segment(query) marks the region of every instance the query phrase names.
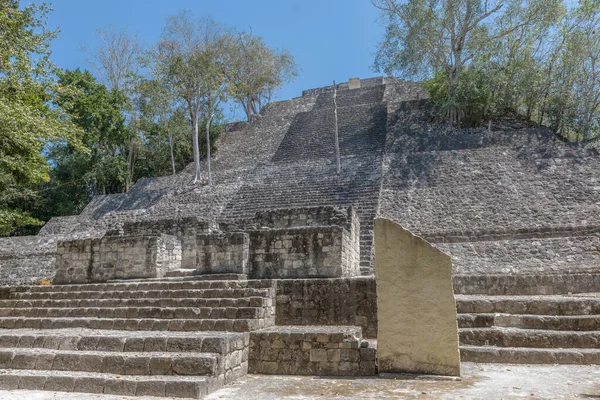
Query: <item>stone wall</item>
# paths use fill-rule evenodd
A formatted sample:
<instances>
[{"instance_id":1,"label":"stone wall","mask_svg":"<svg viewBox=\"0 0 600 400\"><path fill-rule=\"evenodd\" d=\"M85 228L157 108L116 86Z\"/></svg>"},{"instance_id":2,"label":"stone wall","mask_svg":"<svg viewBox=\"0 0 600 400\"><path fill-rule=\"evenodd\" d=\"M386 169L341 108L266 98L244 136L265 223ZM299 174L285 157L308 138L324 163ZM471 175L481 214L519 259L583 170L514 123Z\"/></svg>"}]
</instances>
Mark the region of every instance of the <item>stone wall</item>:
<instances>
[{"instance_id":1,"label":"stone wall","mask_svg":"<svg viewBox=\"0 0 600 400\"><path fill-rule=\"evenodd\" d=\"M343 207L331 206L318 206L316 207L302 207L292 208L270 209L258 211L252 217L221 221L219 224L219 229L229 232L238 231L246 231L259 230L267 228L272 229L280 229L298 227L309 227L334 225L343 227L349 230L355 229L359 231L360 227L360 223L354 207L350 206Z\"/></svg>"},{"instance_id":2,"label":"stone wall","mask_svg":"<svg viewBox=\"0 0 600 400\"><path fill-rule=\"evenodd\" d=\"M196 235L196 272L201 274L210 273L225 273L248 274L249 245L249 237L248 233L234 232L216 234L200 235Z\"/></svg>"},{"instance_id":3,"label":"stone wall","mask_svg":"<svg viewBox=\"0 0 600 400\"><path fill-rule=\"evenodd\" d=\"M277 281L276 320L276 325L340 325L361 326L364 337L375 338L377 334L377 313L375 279L371 277L356 277L354 278L324 279L294 279Z\"/></svg>"},{"instance_id":4,"label":"stone wall","mask_svg":"<svg viewBox=\"0 0 600 400\"><path fill-rule=\"evenodd\" d=\"M274 327L250 333L249 374L306 375L335 376L371 376L376 374L376 348L361 347L361 337L360 328L352 327L332 327L328 329L321 327Z\"/></svg>"},{"instance_id":5,"label":"stone wall","mask_svg":"<svg viewBox=\"0 0 600 400\"><path fill-rule=\"evenodd\" d=\"M50 236L39 236L29 236L0 238L0 286L5 286L19 284L32 284L41 279L51 279L54 275L54 257L56 250L56 237Z\"/></svg>"},{"instance_id":6,"label":"stone wall","mask_svg":"<svg viewBox=\"0 0 600 400\"><path fill-rule=\"evenodd\" d=\"M434 243L437 247L453 257L455 261L454 273L459 275L470 274L488 275L487 274L525 275L573 273L600 273L600 232L587 236L541 237L525 239L477 241L473 241L453 243Z\"/></svg>"},{"instance_id":7,"label":"stone wall","mask_svg":"<svg viewBox=\"0 0 600 400\"><path fill-rule=\"evenodd\" d=\"M181 260L181 244L175 237L166 235L158 236L109 236L99 239L90 239L66 241L59 241L57 245L56 260L56 275L53 282L57 284L64 284L102 282L113 279L152 278L164 276L167 271L180 268Z\"/></svg>"},{"instance_id":8,"label":"stone wall","mask_svg":"<svg viewBox=\"0 0 600 400\"><path fill-rule=\"evenodd\" d=\"M598 250L598 227L600 223L599 183L600 159L598 153L557 139L548 129L531 126L528 122L515 119L494 121L491 128L457 129L434 123L427 102L416 101L400 104L390 112L383 169L379 215L397 222L452 255L454 274L531 274L600 272L600 254Z\"/></svg>"},{"instance_id":9,"label":"stone wall","mask_svg":"<svg viewBox=\"0 0 600 400\"><path fill-rule=\"evenodd\" d=\"M198 261L197 246L197 236L207 234L211 229L211 225L208 221L202 220L196 217L188 217L177 219L159 219L152 221L136 221L124 223L120 230L109 231L107 234L113 236L121 235L128 236L154 236L163 234L175 236L180 241L182 250L181 268L188 269L195 269Z\"/></svg>"},{"instance_id":10,"label":"stone wall","mask_svg":"<svg viewBox=\"0 0 600 400\"><path fill-rule=\"evenodd\" d=\"M252 231L250 235L250 277L254 279L281 279L355 276L360 274L357 253L358 243L355 236L342 227L336 226L329 227L315 227Z\"/></svg>"}]
</instances>

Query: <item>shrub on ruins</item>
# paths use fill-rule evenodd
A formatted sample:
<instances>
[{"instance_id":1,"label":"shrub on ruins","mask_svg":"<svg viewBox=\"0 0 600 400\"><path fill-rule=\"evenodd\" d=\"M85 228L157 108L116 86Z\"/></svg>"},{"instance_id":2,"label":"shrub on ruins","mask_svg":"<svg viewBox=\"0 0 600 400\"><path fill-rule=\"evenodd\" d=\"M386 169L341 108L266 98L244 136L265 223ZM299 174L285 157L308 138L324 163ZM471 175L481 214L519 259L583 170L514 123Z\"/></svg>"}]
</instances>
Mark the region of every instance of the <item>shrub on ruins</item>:
<instances>
[{"instance_id":1,"label":"shrub on ruins","mask_svg":"<svg viewBox=\"0 0 600 400\"><path fill-rule=\"evenodd\" d=\"M392 0L373 0L374 5L380 9L386 25L384 40L379 45L374 64L375 69L406 78L424 80L441 119L460 126L478 125L490 119L509 114L518 113L541 125L547 125L564 138L591 141L598 139L598 122L600 115L600 62L600 3L596 0L581 0L576 6L568 7L559 0L546 1L530 0L525 2L509 0L484 1L480 0L411 0L404 2Z\"/></svg>"},{"instance_id":2,"label":"shrub on ruins","mask_svg":"<svg viewBox=\"0 0 600 400\"><path fill-rule=\"evenodd\" d=\"M57 32L46 28L46 19L51 8L45 4L31 5L20 8L17 0L0 0L0 97L0 235L7 235L22 227L41 224L38 220L32 217L26 210L27 201L32 194L31 186L49 180L50 166L44 153L51 144L67 144L85 153L85 147L81 141L82 131L61 108L52 107L53 99L68 91L54 79L56 69L50 60L50 41L56 37Z\"/></svg>"},{"instance_id":3,"label":"shrub on ruins","mask_svg":"<svg viewBox=\"0 0 600 400\"><path fill-rule=\"evenodd\" d=\"M425 85L430 95L432 101L438 114L449 119L452 112L456 112L461 124L470 126L479 124L483 121L493 116L494 112L490 97L492 96L491 89L485 73L478 69L472 68L468 68L463 71L454 88L450 88L448 76L444 71L437 71L432 79L425 81ZM449 94L452 89L452 95Z\"/></svg>"}]
</instances>

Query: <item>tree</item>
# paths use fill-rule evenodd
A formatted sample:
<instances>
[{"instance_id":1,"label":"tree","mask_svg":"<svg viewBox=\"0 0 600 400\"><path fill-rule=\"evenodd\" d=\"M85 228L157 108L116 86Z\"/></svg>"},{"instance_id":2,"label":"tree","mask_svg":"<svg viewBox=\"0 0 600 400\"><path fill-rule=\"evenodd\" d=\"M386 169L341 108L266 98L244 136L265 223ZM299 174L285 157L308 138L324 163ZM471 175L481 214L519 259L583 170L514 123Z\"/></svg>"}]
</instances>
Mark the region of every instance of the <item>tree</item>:
<instances>
[{"instance_id":1,"label":"tree","mask_svg":"<svg viewBox=\"0 0 600 400\"><path fill-rule=\"evenodd\" d=\"M292 81L298 74L297 66L292 55L287 50L278 50L270 48L261 37L254 35L250 32L241 32L235 37L231 37L228 44L227 57L225 65L229 93L234 100L242 106L249 121L252 115L257 114L263 105L271 101L274 92L283 85Z\"/></svg>"},{"instance_id":2,"label":"tree","mask_svg":"<svg viewBox=\"0 0 600 400\"><path fill-rule=\"evenodd\" d=\"M143 47L135 34L131 34L125 29L119 29L111 25L108 29L99 29L96 31L101 45L94 51L89 50L84 46L82 50L86 52L91 58L88 62L93 65L99 74L103 83L110 89L122 90L126 92L130 89L133 83L134 79L139 73L141 67L139 58L143 51Z\"/></svg>"},{"instance_id":3,"label":"tree","mask_svg":"<svg viewBox=\"0 0 600 400\"><path fill-rule=\"evenodd\" d=\"M119 193L127 188L127 180L130 174L126 157L122 152L125 144L131 141L132 134L126 123L122 110L127 106L128 99L122 92L116 89L110 90L98 82L89 71L82 71L78 69L71 71L59 72L60 83L72 90L57 97L56 104L70 114L74 122L84 131L83 140L87 147L91 149L90 154L83 154L68 146L55 146L50 153L50 157L60 159L57 168L63 166L79 173L74 178L80 180L80 188L88 193L88 197L97 194Z\"/></svg>"},{"instance_id":4,"label":"tree","mask_svg":"<svg viewBox=\"0 0 600 400\"><path fill-rule=\"evenodd\" d=\"M155 62L162 75L166 76L169 83L186 103L193 131L192 135L195 170L194 183L198 182L200 178L199 123L203 115L207 121L207 149L210 154L210 118L224 97L224 80L221 73L223 68L218 66L221 62L220 57L225 35L222 27L210 20L193 21L190 13L186 12L168 18L166 26L154 54Z\"/></svg>"},{"instance_id":5,"label":"tree","mask_svg":"<svg viewBox=\"0 0 600 400\"><path fill-rule=\"evenodd\" d=\"M93 51L87 50L84 46L83 50L91 56L90 62L98 72L103 83L111 90L121 91L129 100L122 111L125 115L132 134L127 141L121 145L120 151L127 161L126 190L133 184L133 172L135 164L136 150L139 146L139 111L134 106L132 98L135 94L135 83L140 73L141 67L140 61L143 51L143 47L135 34L131 34L125 29L119 29L113 25L106 29L98 29L97 33L101 44Z\"/></svg>"},{"instance_id":6,"label":"tree","mask_svg":"<svg viewBox=\"0 0 600 400\"><path fill-rule=\"evenodd\" d=\"M565 21L561 30L561 46L556 49L556 61L551 78L551 84L549 90L548 108L546 114L550 124L558 134L567 139L581 141L588 143L597 141L600 137L600 1L580 1L578 6L571 9L569 17Z\"/></svg>"},{"instance_id":7,"label":"tree","mask_svg":"<svg viewBox=\"0 0 600 400\"><path fill-rule=\"evenodd\" d=\"M170 159L172 174L176 174L176 167L174 153L174 131L172 126L174 113L178 110L180 104L173 89L164 78L156 75L155 79L143 79L138 83L137 88L139 95L137 99L138 105L145 123L145 131L152 130L155 125L159 132L165 135L168 141Z\"/></svg>"},{"instance_id":8,"label":"tree","mask_svg":"<svg viewBox=\"0 0 600 400\"><path fill-rule=\"evenodd\" d=\"M58 32L46 29L46 18L51 9L46 4L30 5L20 9L17 0L0 0L0 93L0 235L6 235L25 225L41 223L22 210L22 200L28 186L49 180L50 166L42 153L47 145L52 142L68 143L75 148L85 150L80 138L82 131L73 124L62 110L50 106L51 100L64 89L53 80L54 67L49 58L51 41Z\"/></svg>"},{"instance_id":9,"label":"tree","mask_svg":"<svg viewBox=\"0 0 600 400\"><path fill-rule=\"evenodd\" d=\"M193 154L190 137L190 124L186 109L182 107L177 107L164 123L150 114L142 114L143 128L143 139L136 164L135 174L136 178L168 175L173 173L173 167L176 172L184 169L193 159Z\"/></svg>"},{"instance_id":10,"label":"tree","mask_svg":"<svg viewBox=\"0 0 600 400\"><path fill-rule=\"evenodd\" d=\"M501 40L518 31L522 32L543 21L547 23L560 13L562 5L561 0L529 0L524 3L517 0L410 0L402 4L396 0L372 0L373 4L380 9L386 20L386 31L384 40L380 43L376 55L374 67L378 71L382 70L391 75L399 74L404 77L417 79L430 78L437 72L446 79L447 102L446 107L447 117L451 123L460 123L462 109L458 100L461 96L459 81L464 71L486 54L490 47L495 47Z\"/></svg>"}]
</instances>

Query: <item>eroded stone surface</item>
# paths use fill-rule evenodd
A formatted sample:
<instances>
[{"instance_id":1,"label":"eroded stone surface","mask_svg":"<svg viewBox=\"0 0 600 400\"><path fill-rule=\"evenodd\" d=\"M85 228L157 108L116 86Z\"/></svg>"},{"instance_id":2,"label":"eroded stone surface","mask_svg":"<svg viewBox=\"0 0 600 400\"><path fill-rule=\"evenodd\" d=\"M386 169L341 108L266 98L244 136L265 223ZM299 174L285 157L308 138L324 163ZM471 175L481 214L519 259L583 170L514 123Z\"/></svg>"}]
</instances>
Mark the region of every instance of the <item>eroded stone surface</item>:
<instances>
[{"instance_id":1,"label":"eroded stone surface","mask_svg":"<svg viewBox=\"0 0 600 400\"><path fill-rule=\"evenodd\" d=\"M445 375L460 375L460 359L458 347L457 317L451 277L452 265L449 257L422 239L412 234L394 222L380 218L375 220L375 236L378 327L378 360L379 372L399 372L422 373Z\"/></svg>"}]
</instances>

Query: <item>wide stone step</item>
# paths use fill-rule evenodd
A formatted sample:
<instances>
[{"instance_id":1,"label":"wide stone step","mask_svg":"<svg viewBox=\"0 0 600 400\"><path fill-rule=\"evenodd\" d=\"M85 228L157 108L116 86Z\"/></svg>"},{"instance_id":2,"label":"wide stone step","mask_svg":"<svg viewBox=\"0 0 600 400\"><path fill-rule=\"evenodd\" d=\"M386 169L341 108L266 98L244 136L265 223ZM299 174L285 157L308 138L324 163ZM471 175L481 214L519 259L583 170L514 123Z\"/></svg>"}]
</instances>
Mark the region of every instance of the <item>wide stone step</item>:
<instances>
[{"instance_id":1,"label":"wide stone step","mask_svg":"<svg viewBox=\"0 0 600 400\"><path fill-rule=\"evenodd\" d=\"M511 327L525 329L552 330L577 331L600 331L600 315L578 315L556 316L517 314L458 314L458 320L459 328L507 327Z\"/></svg>"},{"instance_id":2,"label":"wide stone step","mask_svg":"<svg viewBox=\"0 0 600 400\"><path fill-rule=\"evenodd\" d=\"M163 319L141 318L59 318L0 317L0 329L48 329L81 328L115 330L142 331L183 331L187 332L200 331L213 331L246 332L264 328L274 325L274 318L256 319Z\"/></svg>"},{"instance_id":3,"label":"wide stone step","mask_svg":"<svg viewBox=\"0 0 600 400\"><path fill-rule=\"evenodd\" d=\"M20 329L0 329L0 348L41 348L58 350L118 352L191 352L214 353L223 355L236 351L240 351L249 345L249 333L219 332L183 332L145 331L121 331L75 328L69 329L46 329L42 330Z\"/></svg>"},{"instance_id":4,"label":"wide stone step","mask_svg":"<svg viewBox=\"0 0 600 400\"><path fill-rule=\"evenodd\" d=\"M600 315L600 298L596 297L552 296L471 296L457 295L456 298L458 313L494 313L517 314L556 315Z\"/></svg>"},{"instance_id":5,"label":"wide stone step","mask_svg":"<svg viewBox=\"0 0 600 400\"><path fill-rule=\"evenodd\" d=\"M559 349L537 348L511 347L475 346L460 345L461 362L495 363L532 364L570 364L591 365L600 364L600 349Z\"/></svg>"},{"instance_id":6,"label":"wide stone step","mask_svg":"<svg viewBox=\"0 0 600 400\"><path fill-rule=\"evenodd\" d=\"M21 308L44 307L53 307L57 308L68 307L80 307L84 308L95 307L269 307L273 306L273 300L269 298L256 296L257 297L233 298L179 298L135 299L54 299L26 300L0 300L0 308Z\"/></svg>"},{"instance_id":7,"label":"wide stone step","mask_svg":"<svg viewBox=\"0 0 600 400\"><path fill-rule=\"evenodd\" d=\"M232 280L237 281L244 280L248 280L248 275L246 274L225 273L221 274L198 274L196 270L190 269L180 269L166 272L165 278L156 278L157 280L160 279L167 280L171 279L174 281L180 280L185 281L228 281Z\"/></svg>"},{"instance_id":8,"label":"wide stone step","mask_svg":"<svg viewBox=\"0 0 600 400\"><path fill-rule=\"evenodd\" d=\"M33 286L24 286L11 289L16 292L51 292L96 291L123 291L152 290L171 290L194 289L232 289L255 288L268 288L273 287L275 281L269 280L198 280L194 281L176 280L166 280L166 281L147 279L143 279L135 281L129 280L112 283L81 284L65 285Z\"/></svg>"},{"instance_id":9,"label":"wide stone step","mask_svg":"<svg viewBox=\"0 0 600 400\"><path fill-rule=\"evenodd\" d=\"M254 307L243 307L239 308L231 307L164 307L101 307L79 308L62 308L41 307L37 308L0 308L0 317L23 317L60 318L64 317L75 318L81 317L92 318L142 318L165 319L245 319L264 318L268 316L268 310L264 308Z\"/></svg>"},{"instance_id":10,"label":"wide stone step","mask_svg":"<svg viewBox=\"0 0 600 400\"><path fill-rule=\"evenodd\" d=\"M539 330L512 328L460 328L459 333L460 341L461 345L470 345L508 347L553 348L600 348L600 331L565 331Z\"/></svg>"},{"instance_id":11,"label":"wide stone step","mask_svg":"<svg viewBox=\"0 0 600 400\"><path fill-rule=\"evenodd\" d=\"M223 382L212 377L196 376L150 376L118 375L102 373L58 371L35 370L0 370L0 390L38 390L66 392L106 394L124 396L150 396L200 399L221 386Z\"/></svg>"},{"instance_id":12,"label":"wide stone step","mask_svg":"<svg viewBox=\"0 0 600 400\"><path fill-rule=\"evenodd\" d=\"M597 291L600 286L600 273L584 273L582 274L557 274L527 275L517 274L511 275L507 274L499 275L455 275L453 279L455 293L467 294L498 295L545 295L592 292Z\"/></svg>"},{"instance_id":13,"label":"wide stone step","mask_svg":"<svg viewBox=\"0 0 600 400\"><path fill-rule=\"evenodd\" d=\"M164 290L99 291L79 291L57 292L24 292L12 293L9 299L33 300L42 299L122 299L145 298L236 298L255 297L259 296L264 297L274 297L274 290L270 289L241 288L239 289L204 289Z\"/></svg>"},{"instance_id":14,"label":"wide stone step","mask_svg":"<svg viewBox=\"0 0 600 400\"><path fill-rule=\"evenodd\" d=\"M54 370L61 371L74 371L107 373L123 375L195 375L218 376L220 372L219 355L211 353L180 353L166 352L122 353L95 351L70 351L66 350L11 348L0 348L0 369Z\"/></svg>"}]
</instances>

